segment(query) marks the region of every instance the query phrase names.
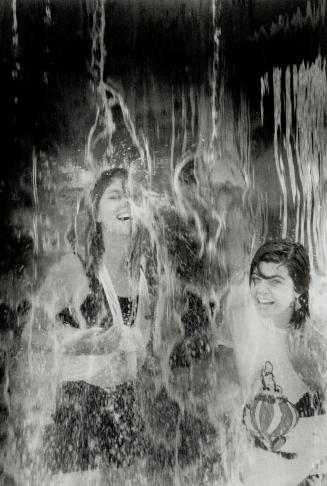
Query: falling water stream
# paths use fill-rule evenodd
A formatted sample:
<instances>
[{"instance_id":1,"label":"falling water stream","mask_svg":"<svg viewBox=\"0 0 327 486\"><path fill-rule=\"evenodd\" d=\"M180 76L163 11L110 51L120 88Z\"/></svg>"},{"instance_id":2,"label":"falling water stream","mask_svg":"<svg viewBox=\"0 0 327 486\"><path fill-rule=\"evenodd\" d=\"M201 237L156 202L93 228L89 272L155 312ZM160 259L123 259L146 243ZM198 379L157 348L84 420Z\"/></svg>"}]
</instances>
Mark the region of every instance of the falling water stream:
<instances>
[{"instance_id":1,"label":"falling water stream","mask_svg":"<svg viewBox=\"0 0 327 486\"><path fill-rule=\"evenodd\" d=\"M89 0L86 4L91 23L91 45L89 95L92 100L84 153L75 159L61 151L56 157L34 147L30 167L33 206L27 211L12 211L12 222L33 240L32 271L26 279L23 298L31 304L21 319L23 323L22 342L16 337L6 345L11 348L10 383L11 401L4 464L4 473L19 485L153 484L238 486L243 465L248 461L246 439L241 420L241 398L232 354L219 343L218 335L224 321L226 295L234 278L247 270L256 247L268 236L290 237L307 245L315 273L316 310L314 316L319 332L325 333L321 325L322 316L327 316L323 297L327 282L326 268L327 208L326 184L327 150L326 134L327 100L326 61L319 55L315 62L281 68L277 66L262 76L258 85L257 118L251 117L251 106L244 92L236 106L225 86L221 1L211 0L212 49L211 69L207 80L198 86L190 80L173 83L160 94L160 79L149 82L142 100L109 75L107 65L112 53L107 45L106 0ZM136 401L147 446L142 456L131 465L90 469L77 474L50 469L43 456L47 446L45 430L55 411L60 375L62 354L56 332L56 305L61 289L55 284L40 306L39 285L63 257L73 250L83 256L87 251L85 239L89 193L103 170L122 167L130 171L129 183L133 220L141 224L146 235L140 243L140 253L151 262L146 271L151 302L151 338L142 367L135 376ZM251 143L253 123L266 124L265 99L273 96L274 134L268 163L273 169L273 197L269 201L262 176L255 163ZM12 0L13 83L19 77L18 44L20 22L17 18L17 0ZM43 20L47 33L55 26L55 2L45 0ZM51 84L51 49L46 45L47 56L43 76L43 85ZM133 345L133 334L126 338L126 347ZM143 119L139 112L142 101L144 108ZM119 368L112 357L113 369Z\"/></svg>"}]
</instances>

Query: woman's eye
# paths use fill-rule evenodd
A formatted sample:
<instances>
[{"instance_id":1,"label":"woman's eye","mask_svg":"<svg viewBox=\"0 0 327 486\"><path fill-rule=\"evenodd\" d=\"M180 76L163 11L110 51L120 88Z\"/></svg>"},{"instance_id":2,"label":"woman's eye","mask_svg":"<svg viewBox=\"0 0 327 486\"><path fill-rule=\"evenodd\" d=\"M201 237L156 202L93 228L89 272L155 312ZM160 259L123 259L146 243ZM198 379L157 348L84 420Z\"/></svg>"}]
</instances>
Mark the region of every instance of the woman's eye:
<instances>
[{"instance_id":1,"label":"woman's eye","mask_svg":"<svg viewBox=\"0 0 327 486\"><path fill-rule=\"evenodd\" d=\"M280 280L276 279L273 279L271 282L272 284L277 285L281 283Z\"/></svg>"}]
</instances>

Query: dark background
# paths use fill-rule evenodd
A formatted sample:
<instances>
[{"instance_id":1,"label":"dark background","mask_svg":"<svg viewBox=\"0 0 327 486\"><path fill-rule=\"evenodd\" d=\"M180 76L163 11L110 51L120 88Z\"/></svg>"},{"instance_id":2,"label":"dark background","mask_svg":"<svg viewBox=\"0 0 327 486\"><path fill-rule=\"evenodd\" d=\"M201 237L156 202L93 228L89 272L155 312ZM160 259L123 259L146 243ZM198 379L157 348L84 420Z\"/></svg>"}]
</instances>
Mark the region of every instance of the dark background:
<instances>
[{"instance_id":1,"label":"dark background","mask_svg":"<svg viewBox=\"0 0 327 486\"><path fill-rule=\"evenodd\" d=\"M1 146L0 203L1 218L0 267L5 273L13 269L19 273L31 258L33 246L31 237L24 231L17 237L17 224L13 222L13 213L26 209L33 212L32 171L32 155L34 150L41 169L50 173L52 182L47 186L40 187L45 203L56 208L56 175L68 160L82 167L86 140L95 114L95 97L92 87L97 75L91 70L92 29L93 15L97 2L82 0L50 1L51 21L46 20L46 1L17 0L18 46L13 46L13 15L11 1L3 0L0 4L0 120ZM208 0L167 1L106 0L105 5L105 44L107 53L105 75L114 80L125 95L138 129L146 133L152 153L166 154L171 136L171 94L174 93L176 109L180 108L182 92L192 89L197 93L203 92L209 97L214 52L212 2ZM251 117L251 139L259 154L271 145L273 130L273 97L265 97L265 126L260 125L260 77L266 72L271 76L272 67L292 65L315 60L319 52L325 57L327 39L324 19L319 13L315 14L320 2L289 1L237 0L216 3L216 24L220 29L218 81L236 111L243 95L249 104ZM271 177L275 177L271 161L256 156L257 173L260 181L260 175L271 171ZM268 190L262 175L262 192ZM13 73L19 63L16 78Z\"/></svg>"}]
</instances>

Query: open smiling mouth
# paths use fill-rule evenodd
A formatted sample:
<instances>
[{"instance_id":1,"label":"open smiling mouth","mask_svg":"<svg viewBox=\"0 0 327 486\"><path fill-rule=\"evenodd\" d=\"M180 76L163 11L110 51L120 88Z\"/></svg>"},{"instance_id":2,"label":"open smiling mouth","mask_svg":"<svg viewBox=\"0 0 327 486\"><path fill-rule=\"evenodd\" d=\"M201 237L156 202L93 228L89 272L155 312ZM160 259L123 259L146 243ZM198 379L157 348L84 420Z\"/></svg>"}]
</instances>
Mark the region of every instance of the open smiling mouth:
<instances>
[{"instance_id":1,"label":"open smiling mouth","mask_svg":"<svg viewBox=\"0 0 327 486\"><path fill-rule=\"evenodd\" d=\"M124 213L120 214L116 216L119 221L127 221L131 219L130 214L128 213Z\"/></svg>"},{"instance_id":2,"label":"open smiling mouth","mask_svg":"<svg viewBox=\"0 0 327 486\"><path fill-rule=\"evenodd\" d=\"M257 302L260 306L270 306L274 304L274 302L269 300L256 298Z\"/></svg>"}]
</instances>

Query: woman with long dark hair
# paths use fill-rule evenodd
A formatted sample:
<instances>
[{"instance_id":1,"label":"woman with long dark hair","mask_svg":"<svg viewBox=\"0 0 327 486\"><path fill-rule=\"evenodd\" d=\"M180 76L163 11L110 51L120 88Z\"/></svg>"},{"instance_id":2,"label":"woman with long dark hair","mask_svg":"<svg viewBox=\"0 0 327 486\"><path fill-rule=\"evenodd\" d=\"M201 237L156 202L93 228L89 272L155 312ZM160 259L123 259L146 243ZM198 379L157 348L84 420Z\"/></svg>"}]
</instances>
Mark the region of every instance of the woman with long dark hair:
<instances>
[{"instance_id":1,"label":"woman with long dark hair","mask_svg":"<svg viewBox=\"0 0 327 486\"><path fill-rule=\"evenodd\" d=\"M48 408L53 413L42 423L45 427L44 442L47 467L53 472L63 472L84 471L110 465L120 466L129 464L142 454L142 426L136 410L133 382L144 361L150 336L149 301L147 282L144 275L143 260L141 249L142 229L136 225L132 218L128 184L128 172L121 168L112 168L101 173L90 195L87 241L84 255L80 254L74 238L70 238L74 251L65 256L49 272L38 293L36 306L43 309L43 314L34 321L31 333L31 349L37 363L43 348L46 357L52 364L52 376L47 376L55 392L55 405L50 403ZM44 405L39 402L39 412Z\"/></svg>"}]
</instances>

